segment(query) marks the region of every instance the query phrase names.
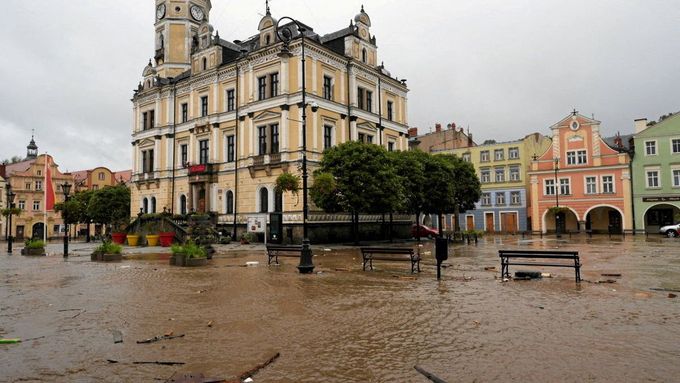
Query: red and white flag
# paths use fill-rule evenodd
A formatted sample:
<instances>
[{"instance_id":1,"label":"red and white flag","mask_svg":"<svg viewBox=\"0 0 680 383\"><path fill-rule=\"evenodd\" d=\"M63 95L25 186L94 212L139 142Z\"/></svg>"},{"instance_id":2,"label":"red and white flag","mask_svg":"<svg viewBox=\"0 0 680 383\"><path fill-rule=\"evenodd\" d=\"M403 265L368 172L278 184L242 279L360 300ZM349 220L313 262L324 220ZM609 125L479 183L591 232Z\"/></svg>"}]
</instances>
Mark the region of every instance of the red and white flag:
<instances>
[{"instance_id":1,"label":"red and white flag","mask_svg":"<svg viewBox=\"0 0 680 383\"><path fill-rule=\"evenodd\" d=\"M52 159L50 155L45 155L45 169L44 173L45 177L44 182L45 200L44 207L45 213L48 211L54 211L56 196L53 184L52 175Z\"/></svg>"}]
</instances>

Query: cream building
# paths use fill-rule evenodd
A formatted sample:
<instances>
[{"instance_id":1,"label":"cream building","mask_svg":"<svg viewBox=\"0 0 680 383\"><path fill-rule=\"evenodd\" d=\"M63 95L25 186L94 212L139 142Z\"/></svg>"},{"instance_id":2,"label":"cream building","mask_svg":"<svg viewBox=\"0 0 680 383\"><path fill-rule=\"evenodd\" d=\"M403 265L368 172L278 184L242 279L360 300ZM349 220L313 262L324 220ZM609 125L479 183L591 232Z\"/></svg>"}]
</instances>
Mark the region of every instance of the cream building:
<instances>
[{"instance_id":1,"label":"cream building","mask_svg":"<svg viewBox=\"0 0 680 383\"><path fill-rule=\"evenodd\" d=\"M209 23L211 4L210 0L156 0L155 57L143 71L143 79L133 97L133 130L132 215L138 214L140 208L149 212L153 203L158 212L165 208L177 214L195 210L201 212L217 212L221 224L245 224L248 216L256 213L282 211L285 223L293 226L302 222L302 197L291 195L275 196L275 178L283 172L300 173L302 154L302 40L298 31L289 21L280 26L293 32L289 55L282 54L283 43L277 35L277 21L268 9L258 26L259 33L243 41L222 39ZM405 82L392 77L379 60L376 39L371 33L371 19L362 8L347 28L322 36L304 24L307 104L318 104L318 110L307 109L307 154L311 175L326 148L350 140L361 140L384 146L389 150L408 150L407 88ZM332 221L336 218L320 214L311 206L311 221Z\"/></svg>"}]
</instances>

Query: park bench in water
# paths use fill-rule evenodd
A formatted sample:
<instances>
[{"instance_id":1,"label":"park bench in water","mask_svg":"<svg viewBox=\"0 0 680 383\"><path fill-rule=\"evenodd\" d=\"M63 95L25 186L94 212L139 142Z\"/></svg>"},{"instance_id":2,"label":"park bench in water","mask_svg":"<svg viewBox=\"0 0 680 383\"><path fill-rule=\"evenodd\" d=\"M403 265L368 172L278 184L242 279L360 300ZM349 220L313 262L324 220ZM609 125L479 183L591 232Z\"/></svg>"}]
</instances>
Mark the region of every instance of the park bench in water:
<instances>
[{"instance_id":1,"label":"park bench in water","mask_svg":"<svg viewBox=\"0 0 680 383\"><path fill-rule=\"evenodd\" d=\"M267 245L266 249L268 257L268 264L269 266L274 258L275 264L279 264L278 259L279 256L284 257L294 257L298 258L301 256L302 246L298 245Z\"/></svg>"},{"instance_id":2,"label":"park bench in water","mask_svg":"<svg viewBox=\"0 0 680 383\"><path fill-rule=\"evenodd\" d=\"M420 272L420 262L421 258L419 254L415 253L412 248L376 247L362 247L361 249L363 261L363 269L365 272L367 264L373 271L373 260L392 261L403 261L411 263L411 274L416 271Z\"/></svg>"},{"instance_id":3,"label":"park bench in water","mask_svg":"<svg viewBox=\"0 0 680 383\"><path fill-rule=\"evenodd\" d=\"M501 278L510 278L509 265L520 266L551 267L567 267L575 269L575 276L576 282L581 282L580 269L580 259L577 251L558 251L512 250L499 250L499 256L501 260Z\"/></svg>"}]
</instances>

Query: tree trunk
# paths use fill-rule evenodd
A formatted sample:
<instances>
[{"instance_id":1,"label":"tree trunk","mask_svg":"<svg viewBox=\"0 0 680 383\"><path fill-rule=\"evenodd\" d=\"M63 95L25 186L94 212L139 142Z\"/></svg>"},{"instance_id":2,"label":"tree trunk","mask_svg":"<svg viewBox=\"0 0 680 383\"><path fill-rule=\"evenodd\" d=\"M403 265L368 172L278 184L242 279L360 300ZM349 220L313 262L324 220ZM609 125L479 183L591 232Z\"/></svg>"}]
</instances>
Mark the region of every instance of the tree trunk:
<instances>
[{"instance_id":1,"label":"tree trunk","mask_svg":"<svg viewBox=\"0 0 680 383\"><path fill-rule=\"evenodd\" d=\"M455 206L454 213L454 231L456 232L460 232L460 223L459 221L460 207L457 203Z\"/></svg>"}]
</instances>

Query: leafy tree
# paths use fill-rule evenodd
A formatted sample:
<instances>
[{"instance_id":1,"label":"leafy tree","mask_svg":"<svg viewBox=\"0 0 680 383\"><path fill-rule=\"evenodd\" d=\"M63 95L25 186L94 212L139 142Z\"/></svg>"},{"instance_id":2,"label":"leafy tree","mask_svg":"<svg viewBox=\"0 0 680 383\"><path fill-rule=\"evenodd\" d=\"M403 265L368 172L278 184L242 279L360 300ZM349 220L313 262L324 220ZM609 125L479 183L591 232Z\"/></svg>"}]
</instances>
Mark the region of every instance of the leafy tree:
<instances>
[{"instance_id":1,"label":"leafy tree","mask_svg":"<svg viewBox=\"0 0 680 383\"><path fill-rule=\"evenodd\" d=\"M116 185L107 187L93 192L87 210L87 216L97 223L113 226L113 230L123 230L130 220L130 190L124 185Z\"/></svg>"},{"instance_id":2,"label":"leafy tree","mask_svg":"<svg viewBox=\"0 0 680 383\"><path fill-rule=\"evenodd\" d=\"M402 152L389 152L390 160L396 171L403 189L403 200L397 210L416 215L416 222L420 223L420 216L425 210L427 196L425 186L426 179L425 164L430 155L419 150Z\"/></svg>"},{"instance_id":3,"label":"leafy tree","mask_svg":"<svg viewBox=\"0 0 680 383\"><path fill-rule=\"evenodd\" d=\"M477 176L473 165L454 155L441 155L442 159L450 164L453 170L452 180L454 204L455 224L455 230L459 231L458 214L460 213L475 209L475 204L481 197L481 184Z\"/></svg>"}]
</instances>

